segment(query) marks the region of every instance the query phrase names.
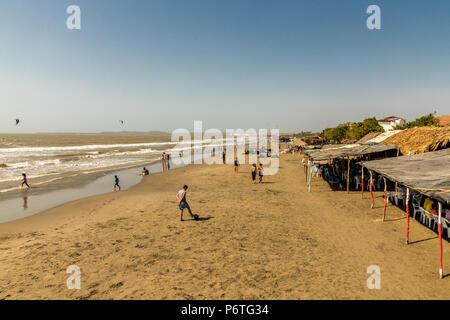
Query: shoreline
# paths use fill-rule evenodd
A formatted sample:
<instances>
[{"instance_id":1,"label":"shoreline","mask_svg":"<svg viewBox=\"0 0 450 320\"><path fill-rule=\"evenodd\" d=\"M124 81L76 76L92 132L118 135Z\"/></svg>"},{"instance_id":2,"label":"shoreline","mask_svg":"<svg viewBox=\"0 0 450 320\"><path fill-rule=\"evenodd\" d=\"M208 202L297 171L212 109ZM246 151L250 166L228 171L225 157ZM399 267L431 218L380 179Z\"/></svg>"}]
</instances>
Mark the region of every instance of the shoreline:
<instances>
[{"instance_id":1,"label":"shoreline","mask_svg":"<svg viewBox=\"0 0 450 320\"><path fill-rule=\"evenodd\" d=\"M22 219L38 214L42 212L65 204L72 201L80 200L94 196L112 192L113 178L113 174L117 174L121 180L122 191L127 190L140 183L142 179L141 170L143 166L150 170L150 176L163 170L158 166L162 166L161 160L155 160L152 162L113 170L101 171L84 175L78 175L66 184L60 184L52 185L42 189L34 188L21 190L14 194L11 192L8 197L1 198L0 204L8 214L0 214L0 224ZM171 163L170 170L173 170L179 167ZM14 218L4 218L9 216ZM20 216L17 218L13 217Z\"/></svg>"}]
</instances>

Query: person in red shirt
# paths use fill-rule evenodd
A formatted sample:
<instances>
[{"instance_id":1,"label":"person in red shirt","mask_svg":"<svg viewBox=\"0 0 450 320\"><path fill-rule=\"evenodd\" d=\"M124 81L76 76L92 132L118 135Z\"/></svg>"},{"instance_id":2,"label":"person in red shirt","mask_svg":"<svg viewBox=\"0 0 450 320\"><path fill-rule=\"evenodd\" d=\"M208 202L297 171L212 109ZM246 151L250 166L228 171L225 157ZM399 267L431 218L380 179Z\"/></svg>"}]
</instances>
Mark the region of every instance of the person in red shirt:
<instances>
[{"instance_id":1,"label":"person in red shirt","mask_svg":"<svg viewBox=\"0 0 450 320\"><path fill-rule=\"evenodd\" d=\"M263 166L260 162L258 169L259 179L259 183L261 183L263 178Z\"/></svg>"}]
</instances>

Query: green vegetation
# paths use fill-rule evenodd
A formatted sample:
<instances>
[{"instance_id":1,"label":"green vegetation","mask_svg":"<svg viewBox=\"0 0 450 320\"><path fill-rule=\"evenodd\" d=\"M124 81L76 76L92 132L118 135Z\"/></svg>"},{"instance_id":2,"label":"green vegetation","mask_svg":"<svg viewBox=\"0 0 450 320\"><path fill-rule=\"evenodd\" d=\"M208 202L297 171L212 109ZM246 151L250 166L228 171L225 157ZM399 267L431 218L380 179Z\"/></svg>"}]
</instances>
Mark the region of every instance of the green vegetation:
<instances>
[{"instance_id":1,"label":"green vegetation","mask_svg":"<svg viewBox=\"0 0 450 320\"><path fill-rule=\"evenodd\" d=\"M393 129L407 129L416 127L433 126L438 126L439 121L435 118L436 112L423 116L418 118L413 121L409 122L402 126L397 126Z\"/></svg>"},{"instance_id":2,"label":"green vegetation","mask_svg":"<svg viewBox=\"0 0 450 320\"><path fill-rule=\"evenodd\" d=\"M315 133L310 131L301 131L301 132L294 134L294 135L295 138L299 138L310 137L319 135L319 133Z\"/></svg>"},{"instance_id":3,"label":"green vegetation","mask_svg":"<svg viewBox=\"0 0 450 320\"><path fill-rule=\"evenodd\" d=\"M358 140L360 139L369 133L374 132L384 132L384 128L380 125L379 126L378 122L375 117L371 117L373 118L368 118L362 121L355 124L352 131L353 131L353 135L354 139Z\"/></svg>"},{"instance_id":4,"label":"green vegetation","mask_svg":"<svg viewBox=\"0 0 450 320\"><path fill-rule=\"evenodd\" d=\"M344 125L333 128L328 128L322 131L320 136L329 141L333 140L334 141L340 143L345 139L355 140L359 140L367 134L373 132L384 132L383 127L379 125L375 117L372 117L356 123L352 125Z\"/></svg>"}]
</instances>

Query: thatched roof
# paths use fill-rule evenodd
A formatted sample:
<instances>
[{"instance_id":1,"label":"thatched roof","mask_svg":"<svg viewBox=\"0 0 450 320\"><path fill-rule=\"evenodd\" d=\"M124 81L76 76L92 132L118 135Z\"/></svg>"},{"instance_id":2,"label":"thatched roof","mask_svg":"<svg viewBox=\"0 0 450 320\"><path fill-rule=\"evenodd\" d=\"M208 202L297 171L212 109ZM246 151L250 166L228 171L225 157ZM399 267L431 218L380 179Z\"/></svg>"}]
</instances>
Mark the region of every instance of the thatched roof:
<instances>
[{"instance_id":1,"label":"thatched roof","mask_svg":"<svg viewBox=\"0 0 450 320\"><path fill-rule=\"evenodd\" d=\"M447 148L445 147L450 147L450 126L444 127L418 127L404 130L392 136L381 142L384 144L394 144L399 146L401 153L405 155L417 154Z\"/></svg>"},{"instance_id":2,"label":"thatched roof","mask_svg":"<svg viewBox=\"0 0 450 320\"><path fill-rule=\"evenodd\" d=\"M369 133L362 138L358 141L356 142L360 144L363 143L367 142L372 139L376 137L381 133L379 132L373 132Z\"/></svg>"}]
</instances>

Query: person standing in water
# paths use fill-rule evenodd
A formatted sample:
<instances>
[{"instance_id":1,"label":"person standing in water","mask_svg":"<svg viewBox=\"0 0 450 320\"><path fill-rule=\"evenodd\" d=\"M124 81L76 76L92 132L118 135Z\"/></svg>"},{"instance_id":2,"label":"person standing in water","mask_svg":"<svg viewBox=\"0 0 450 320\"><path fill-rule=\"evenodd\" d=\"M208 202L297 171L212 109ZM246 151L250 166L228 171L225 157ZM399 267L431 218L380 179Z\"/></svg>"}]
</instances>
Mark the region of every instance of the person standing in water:
<instances>
[{"instance_id":1,"label":"person standing in water","mask_svg":"<svg viewBox=\"0 0 450 320\"><path fill-rule=\"evenodd\" d=\"M183 213L184 209L187 209L192 218L195 218L195 216L193 215L189 205L187 202L186 197L186 195L188 187L187 185L184 185L182 189L178 191L177 195L176 196L178 200L178 205L180 212L180 221L184 221L183 218Z\"/></svg>"},{"instance_id":2,"label":"person standing in water","mask_svg":"<svg viewBox=\"0 0 450 320\"><path fill-rule=\"evenodd\" d=\"M166 169L166 156L165 152L163 152L161 160L162 162L162 171L164 172Z\"/></svg>"},{"instance_id":3,"label":"person standing in water","mask_svg":"<svg viewBox=\"0 0 450 320\"><path fill-rule=\"evenodd\" d=\"M234 165L234 169L236 174L238 174L239 162L237 158L235 158Z\"/></svg>"},{"instance_id":4,"label":"person standing in water","mask_svg":"<svg viewBox=\"0 0 450 320\"><path fill-rule=\"evenodd\" d=\"M119 179L117 175L115 175L114 180L115 184L114 186L114 190L115 192L117 187L120 192L121 188L119 184Z\"/></svg>"},{"instance_id":5,"label":"person standing in water","mask_svg":"<svg viewBox=\"0 0 450 320\"><path fill-rule=\"evenodd\" d=\"M27 188L31 188L30 187L27 181L27 177L25 173L22 173L23 180L21 186L22 189L25 184L27 187Z\"/></svg>"}]
</instances>

